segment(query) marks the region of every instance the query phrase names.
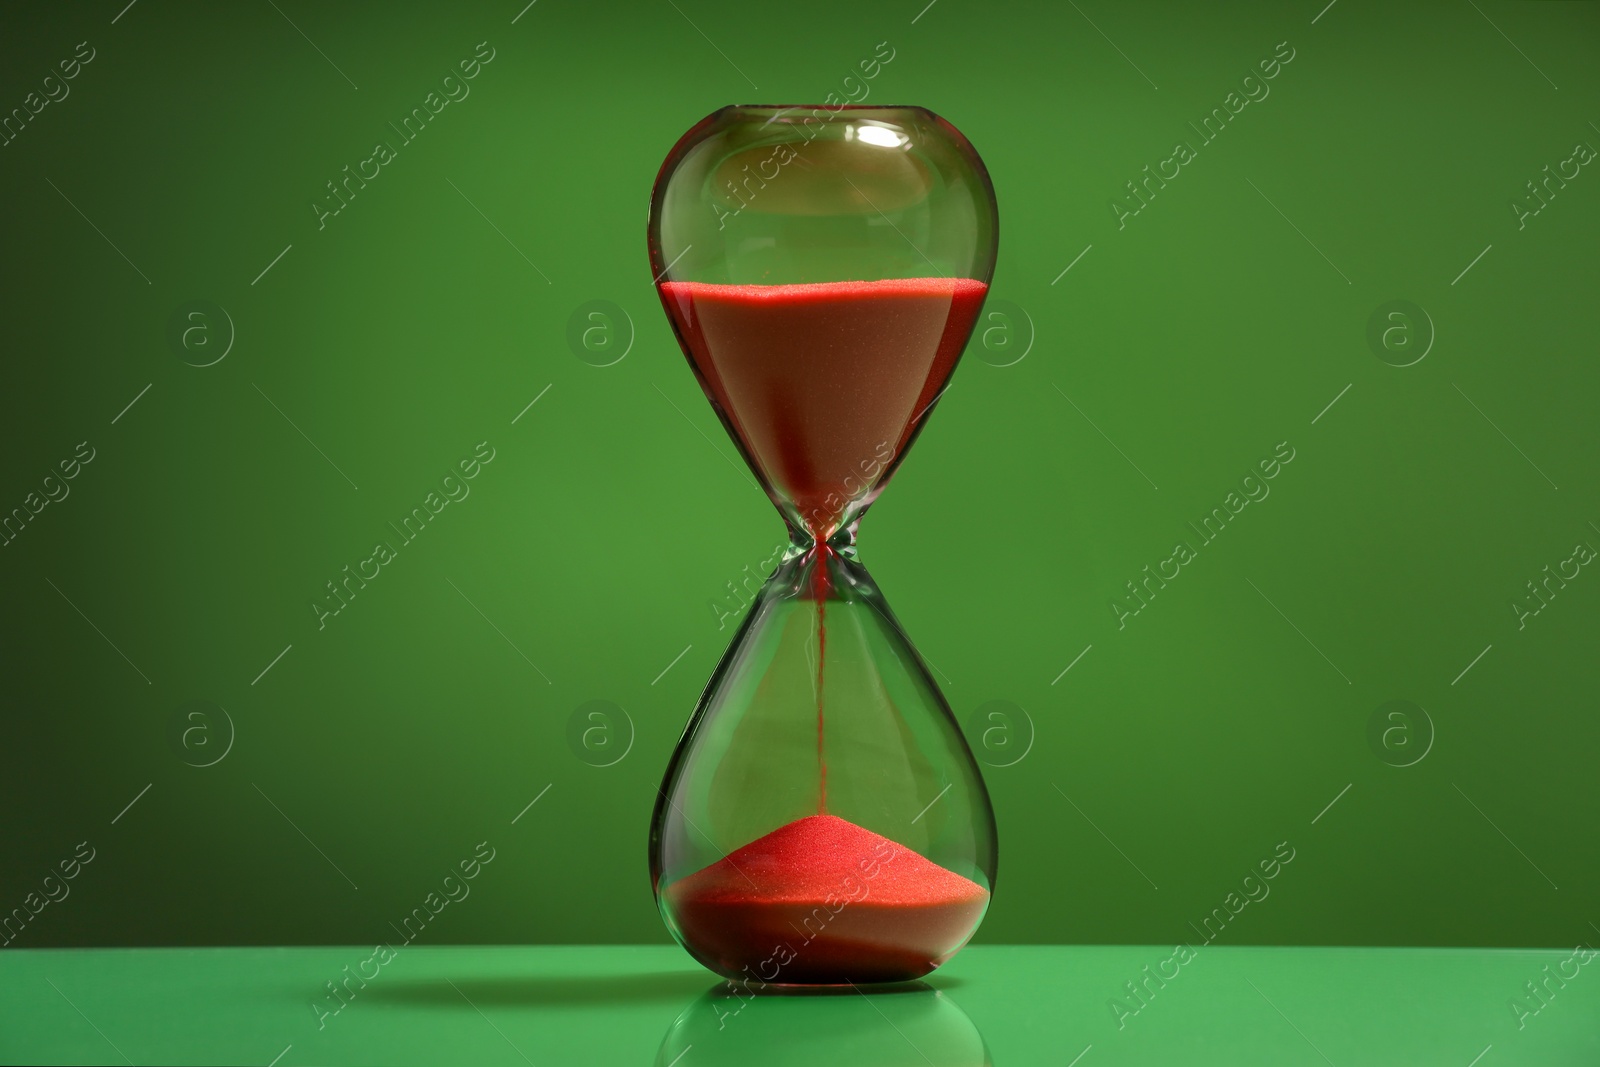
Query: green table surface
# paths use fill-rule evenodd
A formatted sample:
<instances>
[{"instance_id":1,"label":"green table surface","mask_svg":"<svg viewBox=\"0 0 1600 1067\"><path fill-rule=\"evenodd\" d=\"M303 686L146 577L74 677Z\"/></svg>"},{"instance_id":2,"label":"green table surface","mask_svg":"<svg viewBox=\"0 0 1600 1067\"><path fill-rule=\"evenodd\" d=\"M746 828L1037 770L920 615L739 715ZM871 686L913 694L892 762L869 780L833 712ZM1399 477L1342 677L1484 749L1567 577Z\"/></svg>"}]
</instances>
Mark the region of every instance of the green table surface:
<instances>
[{"instance_id":1,"label":"green table surface","mask_svg":"<svg viewBox=\"0 0 1600 1067\"><path fill-rule=\"evenodd\" d=\"M1600 966L1568 951L1526 950L1201 947L1180 966L1169 947L982 946L969 948L916 989L740 998L674 948L657 946L402 947L386 964L366 963L373 951L354 947L0 951L0 1056L6 1063L331 1064L615 1064L689 1067L730 1064L1012 1065L1303 1064L1487 1067L1600 1064ZM333 1014L325 984L363 969L374 976ZM1129 996L1124 983L1144 979L1144 967L1176 977L1147 980L1143 1004ZM1543 1000L1533 1000L1526 983L1543 981Z\"/></svg>"}]
</instances>

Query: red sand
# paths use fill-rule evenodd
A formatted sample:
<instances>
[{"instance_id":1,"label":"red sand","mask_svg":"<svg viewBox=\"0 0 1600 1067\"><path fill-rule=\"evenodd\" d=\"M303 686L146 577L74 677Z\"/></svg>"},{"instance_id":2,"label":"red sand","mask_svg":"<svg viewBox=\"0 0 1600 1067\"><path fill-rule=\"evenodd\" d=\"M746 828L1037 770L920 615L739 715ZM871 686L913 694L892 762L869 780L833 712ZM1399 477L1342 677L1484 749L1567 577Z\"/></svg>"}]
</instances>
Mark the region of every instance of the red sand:
<instances>
[{"instance_id":1,"label":"red sand","mask_svg":"<svg viewBox=\"0 0 1600 1067\"><path fill-rule=\"evenodd\" d=\"M725 285L691 282L662 282L661 295L700 377L769 492L790 517L820 542L835 533L849 503L871 499L948 379L973 327L988 286L974 279L919 278L780 285ZM813 597L818 603L818 814L794 821L667 887L662 895L686 944L703 963L726 976L781 983L883 982L913 979L929 972L963 945L988 907L986 889L873 832L827 813L822 698L826 652L825 605L828 593L826 545L815 563Z\"/></svg>"},{"instance_id":2,"label":"red sand","mask_svg":"<svg viewBox=\"0 0 1600 1067\"><path fill-rule=\"evenodd\" d=\"M971 279L917 278L780 285L730 285L671 281L660 283L665 305L687 345L692 360L769 490L794 505L804 526L820 541L834 532L847 502L867 495L906 444L918 418L946 382L968 338L986 292L986 283Z\"/></svg>"},{"instance_id":3,"label":"red sand","mask_svg":"<svg viewBox=\"0 0 1600 1067\"><path fill-rule=\"evenodd\" d=\"M813 815L791 822L668 887L664 895L686 943L703 963L724 975L775 983L825 983L905 981L928 973L962 946L984 914L990 894L983 887L882 836L833 815Z\"/></svg>"}]
</instances>

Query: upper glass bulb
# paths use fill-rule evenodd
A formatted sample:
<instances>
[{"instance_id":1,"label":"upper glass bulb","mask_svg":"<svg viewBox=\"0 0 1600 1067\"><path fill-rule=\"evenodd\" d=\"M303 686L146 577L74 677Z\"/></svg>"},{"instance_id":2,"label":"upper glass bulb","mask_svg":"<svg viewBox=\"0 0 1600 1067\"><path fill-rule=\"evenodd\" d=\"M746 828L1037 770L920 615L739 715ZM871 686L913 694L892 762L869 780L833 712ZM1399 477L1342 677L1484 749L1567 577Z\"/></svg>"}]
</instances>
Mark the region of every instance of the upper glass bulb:
<instances>
[{"instance_id":1,"label":"upper glass bulb","mask_svg":"<svg viewBox=\"0 0 1600 1067\"><path fill-rule=\"evenodd\" d=\"M652 196L648 244L652 267L668 316L718 414L800 543L828 540L857 521L879 493L919 430L952 371L980 310L995 263L998 225L992 186L976 151L952 125L925 109L914 107L733 106L721 109L692 128L667 156Z\"/></svg>"}]
</instances>

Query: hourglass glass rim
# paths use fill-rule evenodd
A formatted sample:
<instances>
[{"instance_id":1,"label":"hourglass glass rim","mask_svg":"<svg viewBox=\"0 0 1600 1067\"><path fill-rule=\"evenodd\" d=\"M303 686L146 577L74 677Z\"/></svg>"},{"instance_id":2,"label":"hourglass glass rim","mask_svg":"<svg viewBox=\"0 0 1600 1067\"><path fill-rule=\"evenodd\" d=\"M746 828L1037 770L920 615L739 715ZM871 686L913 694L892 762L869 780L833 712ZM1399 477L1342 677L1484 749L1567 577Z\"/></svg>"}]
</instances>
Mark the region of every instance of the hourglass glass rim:
<instances>
[{"instance_id":1,"label":"hourglass glass rim","mask_svg":"<svg viewBox=\"0 0 1600 1067\"><path fill-rule=\"evenodd\" d=\"M921 105L851 104L802 103L780 104L734 104L722 106L715 114L721 114L734 111L777 112L800 110L839 112L881 111L886 112L914 112L931 115L931 110Z\"/></svg>"}]
</instances>

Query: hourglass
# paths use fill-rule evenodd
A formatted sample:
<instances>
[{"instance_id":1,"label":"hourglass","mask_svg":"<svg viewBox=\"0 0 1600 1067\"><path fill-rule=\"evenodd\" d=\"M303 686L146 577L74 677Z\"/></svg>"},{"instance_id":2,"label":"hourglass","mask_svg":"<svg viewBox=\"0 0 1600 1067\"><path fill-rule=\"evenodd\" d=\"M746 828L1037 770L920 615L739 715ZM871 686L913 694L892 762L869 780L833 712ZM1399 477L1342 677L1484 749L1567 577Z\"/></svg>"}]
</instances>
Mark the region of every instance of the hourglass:
<instances>
[{"instance_id":1,"label":"hourglass","mask_svg":"<svg viewBox=\"0 0 1600 1067\"><path fill-rule=\"evenodd\" d=\"M998 222L992 186L977 152L953 125L920 107L733 106L720 109L689 130L669 153L654 185L647 233L652 270L666 314L706 396L789 528L790 546L756 598L709 682L667 767L650 830L650 867L658 906L673 936L704 966L731 979L781 986L910 981L940 966L970 939L988 908L998 863L994 816L977 764L932 676L856 554L857 529L937 403L972 331L994 267Z\"/></svg>"}]
</instances>

